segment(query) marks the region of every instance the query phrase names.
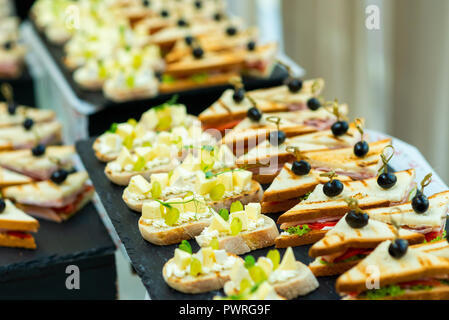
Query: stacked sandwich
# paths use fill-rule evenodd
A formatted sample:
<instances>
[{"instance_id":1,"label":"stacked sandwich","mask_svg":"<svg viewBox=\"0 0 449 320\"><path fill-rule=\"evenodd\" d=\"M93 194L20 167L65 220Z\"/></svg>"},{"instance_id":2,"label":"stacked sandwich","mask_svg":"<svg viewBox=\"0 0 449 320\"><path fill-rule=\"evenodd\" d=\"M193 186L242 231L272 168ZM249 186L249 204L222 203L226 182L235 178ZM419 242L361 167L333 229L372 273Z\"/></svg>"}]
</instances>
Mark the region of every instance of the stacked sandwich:
<instances>
[{"instance_id":1,"label":"stacked sandwich","mask_svg":"<svg viewBox=\"0 0 449 320\"><path fill-rule=\"evenodd\" d=\"M60 222L67 220L89 202L93 195L93 187L87 183L88 177L86 172L76 172L73 161L75 153L74 146L61 146L61 125L55 118L55 112L48 110L36 109L19 105L13 101L11 88L4 84L1 89L8 101L0 104L0 185L1 189L0 208L0 246L29 248L36 249L36 243L30 232L37 232L40 223L31 216L53 221Z\"/></svg>"},{"instance_id":2,"label":"stacked sandwich","mask_svg":"<svg viewBox=\"0 0 449 320\"><path fill-rule=\"evenodd\" d=\"M114 101L142 99L154 96L160 92L164 93L228 83L231 78L244 74L265 78L271 74L277 52L276 43L258 44L258 31L254 28L244 29L241 19L226 16L225 1L207 1L174 0L154 1L140 0L124 1L120 0L102 1L81 0L76 2L65 0L59 1L37 0L32 9L31 16L38 29L54 44L63 45L66 55L64 61L67 68L73 72L74 81L87 90L103 90L105 96Z\"/></svg>"},{"instance_id":3,"label":"stacked sandwich","mask_svg":"<svg viewBox=\"0 0 449 320\"><path fill-rule=\"evenodd\" d=\"M7 79L19 77L22 73L24 62L25 53L26 51L24 46L19 42L19 19L13 15L12 4L10 0L1 0L0 3L0 78Z\"/></svg>"}]
</instances>

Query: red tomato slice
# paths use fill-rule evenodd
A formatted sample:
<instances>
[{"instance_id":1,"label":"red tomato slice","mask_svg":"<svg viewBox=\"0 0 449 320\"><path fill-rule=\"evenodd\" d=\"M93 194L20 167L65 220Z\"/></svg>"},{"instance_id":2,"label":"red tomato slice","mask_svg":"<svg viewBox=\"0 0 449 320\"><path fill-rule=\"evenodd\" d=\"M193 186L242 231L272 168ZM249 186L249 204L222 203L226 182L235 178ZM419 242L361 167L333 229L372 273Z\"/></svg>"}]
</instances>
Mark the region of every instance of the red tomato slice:
<instances>
[{"instance_id":1,"label":"red tomato slice","mask_svg":"<svg viewBox=\"0 0 449 320\"><path fill-rule=\"evenodd\" d=\"M373 251L373 249L366 249L350 248L342 255L338 257L334 260L335 263L348 259L352 257L360 254L365 255L367 255Z\"/></svg>"},{"instance_id":2,"label":"red tomato slice","mask_svg":"<svg viewBox=\"0 0 449 320\"><path fill-rule=\"evenodd\" d=\"M324 228L325 227L334 227L337 223L339 221L329 221L331 222L327 222L319 223L319 222L307 224L308 225L310 229L315 230L320 230Z\"/></svg>"},{"instance_id":3,"label":"red tomato slice","mask_svg":"<svg viewBox=\"0 0 449 320\"><path fill-rule=\"evenodd\" d=\"M424 279L420 280L416 280L407 282L400 283L398 284L401 288L405 288L418 285L432 286L436 286L441 284L441 282L437 280L433 279Z\"/></svg>"},{"instance_id":4,"label":"red tomato slice","mask_svg":"<svg viewBox=\"0 0 449 320\"><path fill-rule=\"evenodd\" d=\"M31 238L31 235L27 233L23 232L15 231L8 231L7 234L11 236L20 238L22 239Z\"/></svg>"},{"instance_id":5,"label":"red tomato slice","mask_svg":"<svg viewBox=\"0 0 449 320\"><path fill-rule=\"evenodd\" d=\"M442 236L443 232L444 231L435 231L433 232L432 232L425 234L425 238L427 242L429 242L433 240L439 236Z\"/></svg>"},{"instance_id":6,"label":"red tomato slice","mask_svg":"<svg viewBox=\"0 0 449 320\"><path fill-rule=\"evenodd\" d=\"M221 132L222 134L227 129L231 129L236 126L236 125L242 121L242 119L238 119L240 120L236 120L218 125L203 125L203 130L211 129L215 129Z\"/></svg>"}]
</instances>

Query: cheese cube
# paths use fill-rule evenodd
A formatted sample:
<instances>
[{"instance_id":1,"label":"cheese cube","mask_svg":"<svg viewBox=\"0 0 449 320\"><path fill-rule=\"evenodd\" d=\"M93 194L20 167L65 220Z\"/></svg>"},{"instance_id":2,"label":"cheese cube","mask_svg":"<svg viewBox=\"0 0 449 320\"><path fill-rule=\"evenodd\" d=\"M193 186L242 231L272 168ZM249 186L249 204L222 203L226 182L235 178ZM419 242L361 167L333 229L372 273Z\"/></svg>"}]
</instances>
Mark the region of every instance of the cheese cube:
<instances>
[{"instance_id":1,"label":"cheese cube","mask_svg":"<svg viewBox=\"0 0 449 320\"><path fill-rule=\"evenodd\" d=\"M147 130L153 130L155 129L157 125L159 120L156 113L154 109L150 109L142 115L140 122L143 123Z\"/></svg>"},{"instance_id":2,"label":"cheese cube","mask_svg":"<svg viewBox=\"0 0 449 320\"><path fill-rule=\"evenodd\" d=\"M216 214L214 214L214 217L209 227L208 227L210 231L216 230L220 233L228 233L230 229L230 225L229 222L225 221L220 215Z\"/></svg>"},{"instance_id":3,"label":"cheese cube","mask_svg":"<svg viewBox=\"0 0 449 320\"><path fill-rule=\"evenodd\" d=\"M134 129L135 134L136 138L140 139L141 138L145 136L145 135L148 131L145 127L145 126L140 123L138 123Z\"/></svg>"},{"instance_id":4,"label":"cheese cube","mask_svg":"<svg viewBox=\"0 0 449 320\"><path fill-rule=\"evenodd\" d=\"M189 171L196 171L200 169L200 164L198 160L190 153L189 153L183 161L181 165L182 168Z\"/></svg>"},{"instance_id":5,"label":"cheese cube","mask_svg":"<svg viewBox=\"0 0 449 320\"><path fill-rule=\"evenodd\" d=\"M249 220L256 220L260 217L261 211L261 204L259 203L250 203L246 205L245 206L245 211L247 216Z\"/></svg>"},{"instance_id":6,"label":"cheese cube","mask_svg":"<svg viewBox=\"0 0 449 320\"><path fill-rule=\"evenodd\" d=\"M107 134L104 139L104 143L109 149L114 150L120 149L121 145L122 145L122 141L121 137L115 134Z\"/></svg>"},{"instance_id":7,"label":"cheese cube","mask_svg":"<svg viewBox=\"0 0 449 320\"><path fill-rule=\"evenodd\" d=\"M222 173L217 176L217 181L225 186L225 190L228 191L232 191L233 189L233 173L231 172L224 172L226 173Z\"/></svg>"},{"instance_id":8,"label":"cheese cube","mask_svg":"<svg viewBox=\"0 0 449 320\"><path fill-rule=\"evenodd\" d=\"M180 198L173 198L169 200L168 199L167 203L174 208L178 209L180 213L183 213L184 211L184 204L181 202L184 202L184 200Z\"/></svg>"},{"instance_id":9,"label":"cheese cube","mask_svg":"<svg viewBox=\"0 0 449 320\"><path fill-rule=\"evenodd\" d=\"M184 127L176 127L174 128L173 128L171 132L172 132L172 140L177 140L177 136L178 137L182 138L182 140L186 140L188 138L189 134L186 128Z\"/></svg>"},{"instance_id":10,"label":"cheese cube","mask_svg":"<svg viewBox=\"0 0 449 320\"><path fill-rule=\"evenodd\" d=\"M248 219L245 212L243 211L239 211L237 212L233 212L230 217L229 221L232 221L233 218L239 218L242 223L242 231L249 229L248 228Z\"/></svg>"},{"instance_id":11,"label":"cheese cube","mask_svg":"<svg viewBox=\"0 0 449 320\"><path fill-rule=\"evenodd\" d=\"M244 170L233 171L233 179L234 187L238 187L243 189L251 183L252 177L252 172Z\"/></svg>"},{"instance_id":12,"label":"cheese cube","mask_svg":"<svg viewBox=\"0 0 449 320\"><path fill-rule=\"evenodd\" d=\"M155 173L151 175L151 183L155 182L157 181L160 185L162 190L168 186L168 173Z\"/></svg>"},{"instance_id":13,"label":"cheese cube","mask_svg":"<svg viewBox=\"0 0 449 320\"><path fill-rule=\"evenodd\" d=\"M202 249L203 263L204 266L209 268L213 266L216 260L215 261L215 256L214 251L212 248L208 247Z\"/></svg>"},{"instance_id":14,"label":"cheese cube","mask_svg":"<svg viewBox=\"0 0 449 320\"><path fill-rule=\"evenodd\" d=\"M161 144L165 144L166 145L170 144L172 139L172 135L168 132L165 131L160 133L157 136L157 143Z\"/></svg>"},{"instance_id":15,"label":"cheese cube","mask_svg":"<svg viewBox=\"0 0 449 320\"><path fill-rule=\"evenodd\" d=\"M191 255L187 252L177 248L175 250L174 258L174 262L178 267L179 269L183 270L187 268L191 261Z\"/></svg>"},{"instance_id":16,"label":"cheese cube","mask_svg":"<svg viewBox=\"0 0 449 320\"><path fill-rule=\"evenodd\" d=\"M124 139L129 136L133 133L134 127L130 124L126 123L122 123L117 126L117 130L116 132L120 137Z\"/></svg>"},{"instance_id":17,"label":"cheese cube","mask_svg":"<svg viewBox=\"0 0 449 320\"><path fill-rule=\"evenodd\" d=\"M192 125L189 129L189 133L192 138L200 139L202 133L202 129L201 126L197 125Z\"/></svg>"},{"instance_id":18,"label":"cheese cube","mask_svg":"<svg viewBox=\"0 0 449 320\"><path fill-rule=\"evenodd\" d=\"M122 168L123 168L127 165L133 165L134 163L133 159L128 149L124 147L123 147L116 161L120 166Z\"/></svg>"},{"instance_id":19,"label":"cheese cube","mask_svg":"<svg viewBox=\"0 0 449 320\"><path fill-rule=\"evenodd\" d=\"M156 201L146 201L143 203L142 210L142 218L147 219L158 219L162 217L161 212L161 204Z\"/></svg>"},{"instance_id":20,"label":"cheese cube","mask_svg":"<svg viewBox=\"0 0 449 320\"><path fill-rule=\"evenodd\" d=\"M267 282L263 282L254 294L254 298L257 300L276 300L280 297L278 295L272 286Z\"/></svg>"},{"instance_id":21,"label":"cheese cube","mask_svg":"<svg viewBox=\"0 0 449 320\"><path fill-rule=\"evenodd\" d=\"M151 157L152 148L150 147L137 147L139 148L135 148L135 153L139 156L146 160L144 161L149 161Z\"/></svg>"},{"instance_id":22,"label":"cheese cube","mask_svg":"<svg viewBox=\"0 0 449 320\"><path fill-rule=\"evenodd\" d=\"M186 196L183 201L187 203L184 204L184 212L188 212L201 213L206 212L208 209L206 204L203 199L199 198L200 197Z\"/></svg>"},{"instance_id":23,"label":"cheese cube","mask_svg":"<svg viewBox=\"0 0 449 320\"><path fill-rule=\"evenodd\" d=\"M197 175L196 183L195 184L195 189L198 194L203 195L209 194L211 190L217 183L217 182L216 178L212 178L208 179L205 178L205 174L202 172L198 172Z\"/></svg>"},{"instance_id":24,"label":"cheese cube","mask_svg":"<svg viewBox=\"0 0 449 320\"><path fill-rule=\"evenodd\" d=\"M280 264L278 269L281 270L297 270L298 266L293 251L291 247L289 247L286 251Z\"/></svg>"},{"instance_id":25,"label":"cheese cube","mask_svg":"<svg viewBox=\"0 0 449 320\"><path fill-rule=\"evenodd\" d=\"M130 182L128 187L130 192L132 192L143 195L149 193L151 190L151 185L146 179L139 175L138 175L131 178Z\"/></svg>"},{"instance_id":26,"label":"cheese cube","mask_svg":"<svg viewBox=\"0 0 449 320\"><path fill-rule=\"evenodd\" d=\"M257 265L261 267L264 271L267 276L268 277L271 273L273 269L273 265L270 259L269 259L265 257L260 257L257 261Z\"/></svg>"}]
</instances>

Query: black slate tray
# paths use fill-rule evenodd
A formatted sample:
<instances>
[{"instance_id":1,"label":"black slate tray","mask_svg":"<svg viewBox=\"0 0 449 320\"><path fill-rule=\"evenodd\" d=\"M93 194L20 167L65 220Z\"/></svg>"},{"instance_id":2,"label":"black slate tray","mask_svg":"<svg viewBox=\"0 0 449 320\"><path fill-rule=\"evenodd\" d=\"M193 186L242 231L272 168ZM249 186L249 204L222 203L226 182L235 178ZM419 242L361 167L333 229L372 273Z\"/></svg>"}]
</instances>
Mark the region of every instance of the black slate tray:
<instances>
[{"instance_id":1,"label":"black slate tray","mask_svg":"<svg viewBox=\"0 0 449 320\"><path fill-rule=\"evenodd\" d=\"M202 96L202 103L206 102L209 103L216 101L223 91L230 86L225 85L194 89L180 92L173 92L169 94L162 94L153 98L143 100L129 101L121 103L117 103L107 99L101 91L94 92L82 89L73 79L73 73L67 69L63 62L65 54L62 46L52 44L47 39L45 35L37 29L32 19L30 19L34 29L43 43L44 43L50 54L56 62L61 71L71 88L80 99L90 103L100 109L118 107L122 109L130 107L136 108L142 105L150 106L159 104L164 101L168 100L173 94L179 94L180 99L180 103L185 103L184 98L190 101L199 95ZM287 71L279 65L277 65L269 78L265 78L243 77L243 81L247 90L276 86L282 84L284 80L288 77ZM198 106L198 100L188 111L192 114L198 114L209 105Z\"/></svg>"},{"instance_id":2,"label":"black slate tray","mask_svg":"<svg viewBox=\"0 0 449 320\"><path fill-rule=\"evenodd\" d=\"M76 145L77 151L113 224L119 236L125 247L133 265L152 299L160 299L165 300L210 299L219 294L223 296L223 292L219 291L195 295L184 294L170 288L164 281L162 275L162 268L166 261L173 257L174 250L178 245L164 246L156 246L145 241L140 234L138 227L139 214L130 210L122 199L122 193L124 188L113 184L107 179L104 173L104 165L96 159L92 150L94 138L87 140L79 141ZM331 300L340 299L335 290L335 283L336 277L319 277L320 287L306 297L300 297L301 300ZM296 258L308 265L312 260L308 255L309 246L293 247ZM249 254L257 258L262 255L266 255L272 247L254 251ZM190 240L194 252L200 249L194 240ZM270 216L276 220L277 215ZM282 255L285 249L280 249Z\"/></svg>"},{"instance_id":3,"label":"black slate tray","mask_svg":"<svg viewBox=\"0 0 449 320\"><path fill-rule=\"evenodd\" d=\"M114 253L116 248L97 212L93 204L91 202L70 219L62 224L47 221L43 220L39 220L40 226L38 233L34 234L37 245L37 250L32 250L0 247L0 287L3 282L7 282L26 277L27 278L34 276L39 275L40 270L54 265L98 257L110 255Z\"/></svg>"}]
</instances>

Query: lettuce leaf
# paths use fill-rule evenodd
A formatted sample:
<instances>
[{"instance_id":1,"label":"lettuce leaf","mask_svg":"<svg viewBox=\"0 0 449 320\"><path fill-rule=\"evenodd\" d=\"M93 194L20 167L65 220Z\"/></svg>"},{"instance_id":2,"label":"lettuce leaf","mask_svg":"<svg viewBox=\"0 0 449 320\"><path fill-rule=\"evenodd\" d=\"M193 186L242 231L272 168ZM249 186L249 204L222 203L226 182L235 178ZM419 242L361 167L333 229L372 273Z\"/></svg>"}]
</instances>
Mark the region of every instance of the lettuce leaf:
<instances>
[{"instance_id":1,"label":"lettuce leaf","mask_svg":"<svg viewBox=\"0 0 449 320\"><path fill-rule=\"evenodd\" d=\"M289 227L287 230L288 233L292 235L295 235L302 236L306 234L311 231L310 227L309 226L305 224L306 225L302 225L294 227Z\"/></svg>"}]
</instances>

